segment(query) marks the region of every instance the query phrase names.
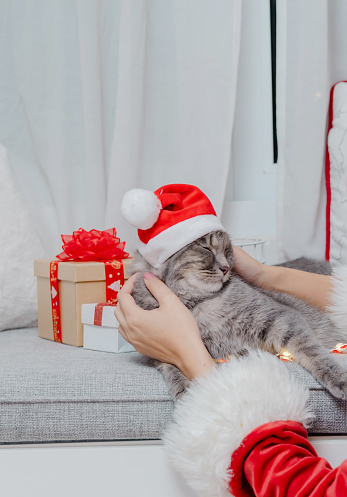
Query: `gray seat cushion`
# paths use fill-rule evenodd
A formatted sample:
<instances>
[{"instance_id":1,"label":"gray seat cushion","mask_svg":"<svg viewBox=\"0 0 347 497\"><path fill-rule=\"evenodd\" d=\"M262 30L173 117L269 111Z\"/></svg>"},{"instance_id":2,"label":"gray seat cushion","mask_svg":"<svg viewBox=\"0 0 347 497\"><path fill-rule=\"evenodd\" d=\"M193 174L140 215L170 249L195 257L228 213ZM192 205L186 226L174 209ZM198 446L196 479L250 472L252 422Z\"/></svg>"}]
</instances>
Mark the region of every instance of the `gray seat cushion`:
<instances>
[{"instance_id":1,"label":"gray seat cushion","mask_svg":"<svg viewBox=\"0 0 347 497\"><path fill-rule=\"evenodd\" d=\"M173 405L161 374L149 365L144 357L137 353L116 354L96 352L54 343L38 338L36 328L7 331L0 333L0 372L2 380L0 386L0 444L9 443L104 440L138 440L159 439L172 417ZM309 431L316 434L347 434L347 402L336 400L309 374L297 365L288 363L289 372L310 388L310 405L317 418ZM339 360L346 361L347 357L342 355Z\"/></svg>"},{"instance_id":2,"label":"gray seat cushion","mask_svg":"<svg viewBox=\"0 0 347 497\"><path fill-rule=\"evenodd\" d=\"M117 354L98 352L56 343L39 338L37 328L6 331L0 334L0 374L2 380L0 386L0 443L103 440L159 439L173 412L173 404L161 374L154 368L146 365L146 359L138 353Z\"/></svg>"},{"instance_id":3,"label":"gray seat cushion","mask_svg":"<svg viewBox=\"0 0 347 497\"><path fill-rule=\"evenodd\" d=\"M319 434L330 435L347 435L347 401L341 400L334 397L309 373L304 369L295 363L287 363L288 368L291 375L297 378L300 384L306 386L309 390L310 394L309 399L309 407L315 415L315 420L308 430L311 435ZM347 370L347 354L337 354L336 359L344 364Z\"/></svg>"}]
</instances>

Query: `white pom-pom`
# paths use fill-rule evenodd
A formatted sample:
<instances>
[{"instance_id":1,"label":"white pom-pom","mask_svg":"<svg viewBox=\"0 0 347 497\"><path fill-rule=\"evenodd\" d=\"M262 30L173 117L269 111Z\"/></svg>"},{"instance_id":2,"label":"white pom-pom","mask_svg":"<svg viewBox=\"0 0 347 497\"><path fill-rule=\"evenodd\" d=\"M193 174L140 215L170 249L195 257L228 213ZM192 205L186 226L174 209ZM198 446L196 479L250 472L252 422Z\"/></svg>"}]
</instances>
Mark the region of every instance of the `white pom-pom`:
<instances>
[{"instance_id":1,"label":"white pom-pom","mask_svg":"<svg viewBox=\"0 0 347 497\"><path fill-rule=\"evenodd\" d=\"M162 207L160 201L154 193L148 190L138 189L131 189L124 196L121 205L121 213L127 222L138 229L145 230L150 228L154 225L158 218Z\"/></svg>"}]
</instances>

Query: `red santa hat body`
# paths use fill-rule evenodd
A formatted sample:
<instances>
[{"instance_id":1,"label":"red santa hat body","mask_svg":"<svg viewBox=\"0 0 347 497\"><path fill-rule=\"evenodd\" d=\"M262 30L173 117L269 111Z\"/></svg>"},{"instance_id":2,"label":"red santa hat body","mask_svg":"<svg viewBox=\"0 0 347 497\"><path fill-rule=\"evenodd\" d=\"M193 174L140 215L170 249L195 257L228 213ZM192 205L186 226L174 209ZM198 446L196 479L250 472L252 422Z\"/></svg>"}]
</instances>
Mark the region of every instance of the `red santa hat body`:
<instances>
[{"instance_id":1,"label":"red santa hat body","mask_svg":"<svg viewBox=\"0 0 347 497\"><path fill-rule=\"evenodd\" d=\"M153 267L157 268L170 257L185 246L202 236L214 230L225 230L217 216L209 199L200 189L192 185L180 184L164 185L154 192L138 189L134 189L127 192L122 200L121 211L124 217L129 223L138 229L139 243L138 249L141 254Z\"/></svg>"}]
</instances>

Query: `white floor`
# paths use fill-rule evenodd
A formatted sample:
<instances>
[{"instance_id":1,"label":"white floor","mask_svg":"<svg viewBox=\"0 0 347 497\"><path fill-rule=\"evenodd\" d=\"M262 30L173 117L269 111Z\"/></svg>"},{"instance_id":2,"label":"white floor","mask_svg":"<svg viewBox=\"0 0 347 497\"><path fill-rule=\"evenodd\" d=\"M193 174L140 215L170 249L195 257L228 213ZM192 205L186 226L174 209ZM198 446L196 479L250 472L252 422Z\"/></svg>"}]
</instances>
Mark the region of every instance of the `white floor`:
<instances>
[{"instance_id":1,"label":"white floor","mask_svg":"<svg viewBox=\"0 0 347 497\"><path fill-rule=\"evenodd\" d=\"M133 442L109 443L36 445L0 446L0 481L1 495L8 497L146 497L196 497L180 476L170 465L166 457L164 448L160 442L149 443ZM334 468L347 457L347 437L314 437L310 439L320 456L325 457Z\"/></svg>"}]
</instances>

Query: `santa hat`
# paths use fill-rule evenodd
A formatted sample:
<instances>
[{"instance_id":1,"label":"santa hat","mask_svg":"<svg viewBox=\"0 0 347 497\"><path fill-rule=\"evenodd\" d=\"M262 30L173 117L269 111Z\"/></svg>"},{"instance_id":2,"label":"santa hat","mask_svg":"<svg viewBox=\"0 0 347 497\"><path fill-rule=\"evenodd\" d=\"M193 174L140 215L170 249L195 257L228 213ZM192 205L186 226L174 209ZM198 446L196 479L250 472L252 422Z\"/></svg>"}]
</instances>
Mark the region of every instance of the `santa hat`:
<instances>
[{"instance_id":1,"label":"santa hat","mask_svg":"<svg viewBox=\"0 0 347 497\"><path fill-rule=\"evenodd\" d=\"M142 255L153 267L157 268L171 256L184 247L200 237L214 230L225 230L218 218L209 198L197 187L184 184L173 184L164 186L153 192L140 189L132 189L125 194L121 204L121 211L125 219L134 227L138 228L139 244L138 250Z\"/></svg>"}]
</instances>

